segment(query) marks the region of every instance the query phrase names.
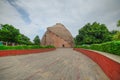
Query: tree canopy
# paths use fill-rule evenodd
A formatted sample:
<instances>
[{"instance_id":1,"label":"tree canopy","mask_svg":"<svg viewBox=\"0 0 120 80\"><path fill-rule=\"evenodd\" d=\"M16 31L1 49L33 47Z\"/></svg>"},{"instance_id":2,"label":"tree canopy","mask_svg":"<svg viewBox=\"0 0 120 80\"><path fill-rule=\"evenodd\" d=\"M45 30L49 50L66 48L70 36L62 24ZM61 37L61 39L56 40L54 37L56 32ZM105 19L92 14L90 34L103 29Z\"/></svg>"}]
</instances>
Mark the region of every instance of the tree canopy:
<instances>
[{"instance_id":1,"label":"tree canopy","mask_svg":"<svg viewBox=\"0 0 120 80\"><path fill-rule=\"evenodd\" d=\"M23 34L19 34L17 38L17 42L20 44L28 44L26 45L32 44L32 43L28 37Z\"/></svg>"},{"instance_id":2,"label":"tree canopy","mask_svg":"<svg viewBox=\"0 0 120 80\"><path fill-rule=\"evenodd\" d=\"M106 42L111 40L111 36L110 33L105 24L102 24L95 22L92 24L88 23L79 30L79 34L77 35L75 39L75 43L76 45L85 44L92 44Z\"/></svg>"},{"instance_id":3,"label":"tree canopy","mask_svg":"<svg viewBox=\"0 0 120 80\"><path fill-rule=\"evenodd\" d=\"M1 41L12 42L17 42L17 37L20 33L18 29L14 28L12 25L6 24L5 25L1 25L0 34L0 39Z\"/></svg>"},{"instance_id":4,"label":"tree canopy","mask_svg":"<svg viewBox=\"0 0 120 80\"><path fill-rule=\"evenodd\" d=\"M119 28L120 26L120 20L118 20L117 25Z\"/></svg>"},{"instance_id":5,"label":"tree canopy","mask_svg":"<svg viewBox=\"0 0 120 80\"><path fill-rule=\"evenodd\" d=\"M120 40L120 32L118 31L117 33L113 35L113 40Z\"/></svg>"},{"instance_id":6,"label":"tree canopy","mask_svg":"<svg viewBox=\"0 0 120 80\"><path fill-rule=\"evenodd\" d=\"M35 36L34 40L33 40L35 45L40 45L40 39L38 35L36 36Z\"/></svg>"},{"instance_id":7,"label":"tree canopy","mask_svg":"<svg viewBox=\"0 0 120 80\"><path fill-rule=\"evenodd\" d=\"M3 25L1 25L0 28L0 41L8 42L22 44L28 44L26 45L31 44L32 44L32 43L28 37L24 35L19 32L19 29L16 29L13 25L5 24Z\"/></svg>"}]
</instances>

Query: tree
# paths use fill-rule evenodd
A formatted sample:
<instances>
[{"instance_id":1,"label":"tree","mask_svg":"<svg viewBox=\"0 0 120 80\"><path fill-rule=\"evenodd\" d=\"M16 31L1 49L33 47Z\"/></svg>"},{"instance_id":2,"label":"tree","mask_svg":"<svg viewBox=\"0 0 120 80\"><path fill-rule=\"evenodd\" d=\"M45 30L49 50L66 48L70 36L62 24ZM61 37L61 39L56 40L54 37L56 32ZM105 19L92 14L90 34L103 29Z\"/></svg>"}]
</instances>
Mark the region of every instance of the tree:
<instances>
[{"instance_id":1,"label":"tree","mask_svg":"<svg viewBox=\"0 0 120 80\"><path fill-rule=\"evenodd\" d=\"M17 37L20 33L18 28L17 30L14 26L7 24L3 25L1 25L0 34L0 40L2 41L14 43L17 42Z\"/></svg>"},{"instance_id":2,"label":"tree","mask_svg":"<svg viewBox=\"0 0 120 80\"><path fill-rule=\"evenodd\" d=\"M31 45L32 43L28 37L23 34L19 34L17 37L17 41L20 45L21 44Z\"/></svg>"},{"instance_id":3,"label":"tree","mask_svg":"<svg viewBox=\"0 0 120 80\"><path fill-rule=\"evenodd\" d=\"M35 45L40 45L40 39L38 35L33 39L35 40L33 40Z\"/></svg>"},{"instance_id":4,"label":"tree","mask_svg":"<svg viewBox=\"0 0 120 80\"><path fill-rule=\"evenodd\" d=\"M120 20L118 20L117 25L119 28L120 26Z\"/></svg>"},{"instance_id":5,"label":"tree","mask_svg":"<svg viewBox=\"0 0 120 80\"><path fill-rule=\"evenodd\" d=\"M113 40L120 40L120 32L118 32L114 35L113 36Z\"/></svg>"},{"instance_id":6,"label":"tree","mask_svg":"<svg viewBox=\"0 0 120 80\"><path fill-rule=\"evenodd\" d=\"M112 30L111 32L110 30L110 34L114 35L115 34L120 31L115 30Z\"/></svg>"},{"instance_id":7,"label":"tree","mask_svg":"<svg viewBox=\"0 0 120 80\"><path fill-rule=\"evenodd\" d=\"M114 30L112 31L111 32L111 33L113 37L112 39L115 40L120 40L120 31ZM120 27L120 20L118 20L117 25L117 27Z\"/></svg>"},{"instance_id":8,"label":"tree","mask_svg":"<svg viewBox=\"0 0 120 80\"><path fill-rule=\"evenodd\" d=\"M79 34L77 35L75 41L76 39L75 43L76 41L76 45L85 44L91 44L100 43L104 42L109 41L111 40L111 36L110 33L107 28L104 24L100 24L100 23L95 22L92 24L89 23L84 26L82 26L84 27L79 30Z\"/></svg>"},{"instance_id":9,"label":"tree","mask_svg":"<svg viewBox=\"0 0 120 80\"><path fill-rule=\"evenodd\" d=\"M13 26L8 24L2 25L1 23L0 28L0 41L3 41L7 43L7 42L16 43L20 44L31 45L32 43L28 37L23 34L22 35L19 31L19 29L17 29Z\"/></svg>"}]
</instances>

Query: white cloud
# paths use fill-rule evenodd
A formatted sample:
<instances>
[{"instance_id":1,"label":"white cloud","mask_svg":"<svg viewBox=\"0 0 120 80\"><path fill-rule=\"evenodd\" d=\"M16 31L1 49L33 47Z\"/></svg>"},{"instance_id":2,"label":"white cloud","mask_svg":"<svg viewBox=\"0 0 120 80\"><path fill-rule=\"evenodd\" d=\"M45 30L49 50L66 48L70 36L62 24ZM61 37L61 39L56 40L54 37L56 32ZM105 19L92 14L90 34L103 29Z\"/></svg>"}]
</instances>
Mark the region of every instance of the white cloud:
<instances>
[{"instance_id":1,"label":"white cloud","mask_svg":"<svg viewBox=\"0 0 120 80\"><path fill-rule=\"evenodd\" d=\"M120 2L119 0L12 0L16 2L17 6L18 5L27 12L31 21L31 23L27 24L25 24L25 22L21 16L22 14L15 10L15 8L11 6L5 1L0 0L0 9L1 7L0 14L0 23L7 23L15 25L16 27L20 29L20 31L32 39L35 35L39 35L41 38L44 33L47 27L51 26L59 22L63 23L71 32L74 37L78 32L78 28L79 29L89 22L91 23L95 21L106 24L110 30L117 29L116 27L116 23L120 18L120 10L119 6Z\"/></svg>"},{"instance_id":2,"label":"white cloud","mask_svg":"<svg viewBox=\"0 0 120 80\"><path fill-rule=\"evenodd\" d=\"M0 1L0 9L1 7L0 12L0 23L4 24L5 23L9 23L7 24L11 23L9 24L16 24L14 23L20 24L24 22L21 20L21 16L20 18L18 12L15 12L17 11L12 8L14 7L12 7L6 2ZM18 22L18 20L19 20L19 21Z\"/></svg>"}]
</instances>

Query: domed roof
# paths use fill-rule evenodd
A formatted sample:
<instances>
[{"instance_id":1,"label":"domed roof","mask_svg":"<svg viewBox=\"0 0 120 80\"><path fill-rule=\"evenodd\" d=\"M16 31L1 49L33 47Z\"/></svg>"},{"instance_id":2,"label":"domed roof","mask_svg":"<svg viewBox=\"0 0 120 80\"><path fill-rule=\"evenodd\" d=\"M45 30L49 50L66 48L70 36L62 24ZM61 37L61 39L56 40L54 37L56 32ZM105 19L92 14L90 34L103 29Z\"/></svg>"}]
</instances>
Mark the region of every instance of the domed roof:
<instances>
[{"instance_id":1,"label":"domed roof","mask_svg":"<svg viewBox=\"0 0 120 80\"><path fill-rule=\"evenodd\" d=\"M70 32L66 29L64 25L60 23L55 23L57 24L51 27L48 27L47 30L52 32L58 36L66 41L71 43L72 41L73 43L73 38Z\"/></svg>"}]
</instances>

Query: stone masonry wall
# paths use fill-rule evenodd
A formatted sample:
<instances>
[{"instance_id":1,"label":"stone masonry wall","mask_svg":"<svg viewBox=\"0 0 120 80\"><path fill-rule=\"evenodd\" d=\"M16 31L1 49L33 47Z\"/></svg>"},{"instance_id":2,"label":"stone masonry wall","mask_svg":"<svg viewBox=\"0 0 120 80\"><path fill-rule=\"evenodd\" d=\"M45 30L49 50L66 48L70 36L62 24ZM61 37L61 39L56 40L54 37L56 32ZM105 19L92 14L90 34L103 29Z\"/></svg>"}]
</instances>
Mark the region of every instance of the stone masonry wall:
<instances>
[{"instance_id":1,"label":"stone masonry wall","mask_svg":"<svg viewBox=\"0 0 120 80\"><path fill-rule=\"evenodd\" d=\"M45 35L47 41L45 42L46 44L44 45L54 45L56 47L72 47L68 42L58 36L52 32L51 31L47 31L46 37Z\"/></svg>"}]
</instances>

